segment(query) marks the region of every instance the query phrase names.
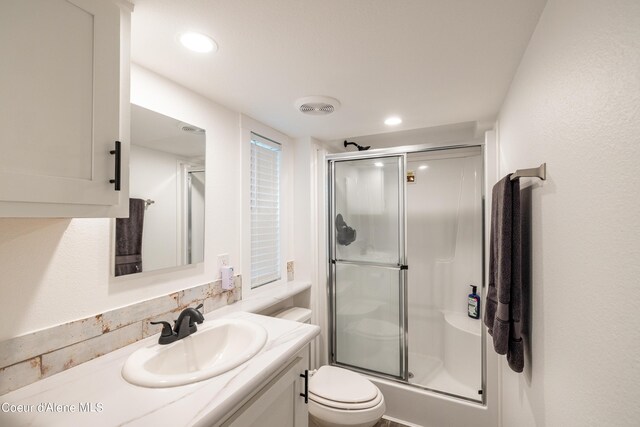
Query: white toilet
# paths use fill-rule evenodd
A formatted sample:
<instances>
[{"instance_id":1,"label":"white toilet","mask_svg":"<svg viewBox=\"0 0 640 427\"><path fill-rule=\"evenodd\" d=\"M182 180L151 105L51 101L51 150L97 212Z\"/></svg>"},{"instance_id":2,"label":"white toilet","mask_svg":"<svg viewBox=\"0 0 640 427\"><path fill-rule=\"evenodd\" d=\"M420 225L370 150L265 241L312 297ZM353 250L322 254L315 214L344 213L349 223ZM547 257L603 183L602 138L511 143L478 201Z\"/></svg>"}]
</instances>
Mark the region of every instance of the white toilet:
<instances>
[{"instance_id":1,"label":"white toilet","mask_svg":"<svg viewBox=\"0 0 640 427\"><path fill-rule=\"evenodd\" d=\"M309 407L310 421L320 427L373 427L383 415L386 408L383 395L373 383L357 373L344 369L332 366L322 366L316 371L310 371L309 388ZM273 316L301 322L310 322L311 310L295 307L279 312Z\"/></svg>"},{"instance_id":2,"label":"white toilet","mask_svg":"<svg viewBox=\"0 0 640 427\"><path fill-rule=\"evenodd\" d=\"M322 366L311 377L309 381L309 413L313 421L320 427L370 427L376 424L384 414L386 408L383 396L379 389L371 382L360 375L348 370L332 366Z\"/></svg>"}]
</instances>

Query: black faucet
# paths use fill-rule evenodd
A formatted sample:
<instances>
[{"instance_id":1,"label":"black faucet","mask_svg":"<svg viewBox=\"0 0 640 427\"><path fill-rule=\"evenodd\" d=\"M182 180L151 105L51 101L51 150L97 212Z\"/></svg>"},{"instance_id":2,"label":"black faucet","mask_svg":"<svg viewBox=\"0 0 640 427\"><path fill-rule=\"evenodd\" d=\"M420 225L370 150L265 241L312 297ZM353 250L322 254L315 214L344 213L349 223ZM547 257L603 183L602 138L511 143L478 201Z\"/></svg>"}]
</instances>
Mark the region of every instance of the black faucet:
<instances>
[{"instance_id":1,"label":"black faucet","mask_svg":"<svg viewBox=\"0 0 640 427\"><path fill-rule=\"evenodd\" d=\"M188 307L181 312L178 318L174 323L174 329L167 321L151 322L149 323L153 325L160 324L164 326L160 337L158 343L162 345L168 344L184 338L192 334L197 331L196 323L201 324L204 320L203 314L199 311L203 306L203 304L199 304L196 308Z\"/></svg>"},{"instance_id":2,"label":"black faucet","mask_svg":"<svg viewBox=\"0 0 640 427\"><path fill-rule=\"evenodd\" d=\"M181 312L174 325L174 330L177 335L178 340L183 338L197 331L196 323L202 324L204 320L203 314L198 310L203 307L203 303L194 308L188 307Z\"/></svg>"}]
</instances>

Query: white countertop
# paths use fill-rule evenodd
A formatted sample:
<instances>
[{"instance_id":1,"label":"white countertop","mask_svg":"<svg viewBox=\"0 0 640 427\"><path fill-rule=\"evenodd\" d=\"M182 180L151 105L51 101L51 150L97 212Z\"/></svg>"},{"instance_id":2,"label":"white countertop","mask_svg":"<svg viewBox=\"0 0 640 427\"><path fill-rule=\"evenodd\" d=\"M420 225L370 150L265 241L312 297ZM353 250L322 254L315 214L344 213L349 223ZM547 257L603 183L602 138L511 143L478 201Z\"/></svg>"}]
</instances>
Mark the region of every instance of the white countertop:
<instances>
[{"instance_id":1,"label":"white countertop","mask_svg":"<svg viewBox=\"0 0 640 427\"><path fill-rule=\"evenodd\" d=\"M125 381L121 375L122 366L129 355L137 349L155 342L159 336L153 336L0 397L0 426L56 426L89 425L93 427L104 426L209 426L220 420L270 376L276 372L292 357L320 332L319 327L240 311L238 309L250 309L257 311L308 288L308 285L298 284L282 290L282 294L254 298L215 311L206 315L208 321L219 317L240 318L259 323L268 331L268 338L264 348L253 359L226 373L194 384L168 388L146 388L133 385ZM7 412L7 405L25 405L30 412ZM91 404L95 412L79 412L81 404ZM44 407L40 405L68 405L62 408ZM77 412L69 412L72 404Z\"/></svg>"},{"instance_id":2,"label":"white countertop","mask_svg":"<svg viewBox=\"0 0 640 427\"><path fill-rule=\"evenodd\" d=\"M211 316L219 317L233 312L240 311L255 313L260 312L308 289L311 287L310 282L300 281L292 281L265 289L261 288L252 292L251 296L245 298L232 304L219 308L206 315Z\"/></svg>"}]
</instances>

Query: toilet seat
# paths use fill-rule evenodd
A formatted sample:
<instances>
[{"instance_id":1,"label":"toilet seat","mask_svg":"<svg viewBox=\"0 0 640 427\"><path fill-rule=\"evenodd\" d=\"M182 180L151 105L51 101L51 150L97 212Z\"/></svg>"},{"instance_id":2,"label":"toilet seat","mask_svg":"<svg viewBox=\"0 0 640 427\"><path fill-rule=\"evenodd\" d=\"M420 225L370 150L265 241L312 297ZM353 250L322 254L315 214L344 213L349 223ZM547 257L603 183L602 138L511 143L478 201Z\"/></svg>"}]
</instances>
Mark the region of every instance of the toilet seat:
<instances>
[{"instance_id":1,"label":"toilet seat","mask_svg":"<svg viewBox=\"0 0 640 427\"><path fill-rule=\"evenodd\" d=\"M314 394L309 391L309 399L317 403L327 407L342 410L360 410L369 409L374 407L378 405L382 399L382 395L378 393L375 398L369 401L358 403L347 403L323 398Z\"/></svg>"},{"instance_id":2,"label":"toilet seat","mask_svg":"<svg viewBox=\"0 0 640 427\"><path fill-rule=\"evenodd\" d=\"M372 401L379 395L379 391L375 385L360 375L351 371L333 366L322 366L316 373L311 376L309 383L309 389L310 395L345 405L355 404L359 404Z\"/></svg>"},{"instance_id":3,"label":"toilet seat","mask_svg":"<svg viewBox=\"0 0 640 427\"><path fill-rule=\"evenodd\" d=\"M383 395L374 384L358 374L344 369L331 366L323 366L309 379L309 414L317 420L322 420L322 425L337 426L371 426L381 418L386 408Z\"/></svg>"}]
</instances>

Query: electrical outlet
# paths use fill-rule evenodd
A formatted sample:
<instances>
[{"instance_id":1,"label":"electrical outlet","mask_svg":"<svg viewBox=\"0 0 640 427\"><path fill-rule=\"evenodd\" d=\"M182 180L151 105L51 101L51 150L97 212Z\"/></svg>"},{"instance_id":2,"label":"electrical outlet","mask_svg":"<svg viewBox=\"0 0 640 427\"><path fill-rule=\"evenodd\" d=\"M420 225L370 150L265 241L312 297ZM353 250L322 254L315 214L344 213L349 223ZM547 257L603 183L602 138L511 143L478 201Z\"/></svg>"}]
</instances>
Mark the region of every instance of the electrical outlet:
<instances>
[{"instance_id":1,"label":"electrical outlet","mask_svg":"<svg viewBox=\"0 0 640 427\"><path fill-rule=\"evenodd\" d=\"M219 254L217 257L217 261L218 269L219 271L222 267L229 266L229 254L225 253L226 254Z\"/></svg>"}]
</instances>

